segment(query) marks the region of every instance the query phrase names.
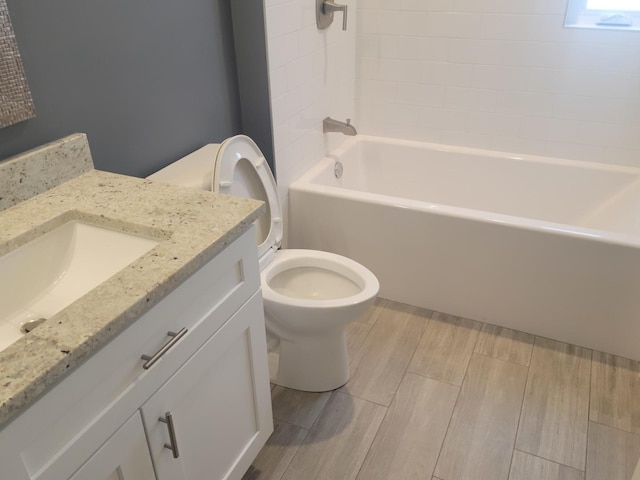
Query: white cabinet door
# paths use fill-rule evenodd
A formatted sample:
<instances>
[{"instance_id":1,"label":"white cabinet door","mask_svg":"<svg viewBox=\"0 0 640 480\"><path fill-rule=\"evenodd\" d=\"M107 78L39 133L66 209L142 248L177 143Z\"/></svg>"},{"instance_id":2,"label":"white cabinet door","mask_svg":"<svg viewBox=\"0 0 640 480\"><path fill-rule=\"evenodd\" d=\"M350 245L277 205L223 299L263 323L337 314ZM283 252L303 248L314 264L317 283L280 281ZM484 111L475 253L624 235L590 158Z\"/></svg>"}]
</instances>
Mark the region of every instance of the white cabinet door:
<instances>
[{"instance_id":1,"label":"white cabinet door","mask_svg":"<svg viewBox=\"0 0 640 480\"><path fill-rule=\"evenodd\" d=\"M140 413L136 412L82 467L69 480L156 480L153 469Z\"/></svg>"},{"instance_id":2,"label":"white cabinet door","mask_svg":"<svg viewBox=\"0 0 640 480\"><path fill-rule=\"evenodd\" d=\"M158 480L240 479L273 430L272 422L265 336L261 295L257 293L180 368L141 408ZM167 413L171 414L175 432L175 444L179 458L174 458L174 452L164 445L172 446L167 422L160 421Z\"/></svg>"}]
</instances>

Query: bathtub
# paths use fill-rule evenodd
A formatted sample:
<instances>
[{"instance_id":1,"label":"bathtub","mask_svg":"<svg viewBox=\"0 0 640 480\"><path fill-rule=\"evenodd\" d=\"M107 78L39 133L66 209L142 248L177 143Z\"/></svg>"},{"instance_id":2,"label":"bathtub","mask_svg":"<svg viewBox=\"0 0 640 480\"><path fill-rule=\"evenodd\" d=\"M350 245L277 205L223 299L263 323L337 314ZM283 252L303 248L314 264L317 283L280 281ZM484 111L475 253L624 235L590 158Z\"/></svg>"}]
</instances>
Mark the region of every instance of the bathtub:
<instances>
[{"instance_id":1,"label":"bathtub","mask_svg":"<svg viewBox=\"0 0 640 480\"><path fill-rule=\"evenodd\" d=\"M348 140L289 187L289 246L324 250L348 256L368 267L379 277L383 298L510 328L634 359L640 361L640 169L534 156L515 155L482 150L358 135ZM343 166L342 178L336 178L333 167L338 159Z\"/></svg>"}]
</instances>

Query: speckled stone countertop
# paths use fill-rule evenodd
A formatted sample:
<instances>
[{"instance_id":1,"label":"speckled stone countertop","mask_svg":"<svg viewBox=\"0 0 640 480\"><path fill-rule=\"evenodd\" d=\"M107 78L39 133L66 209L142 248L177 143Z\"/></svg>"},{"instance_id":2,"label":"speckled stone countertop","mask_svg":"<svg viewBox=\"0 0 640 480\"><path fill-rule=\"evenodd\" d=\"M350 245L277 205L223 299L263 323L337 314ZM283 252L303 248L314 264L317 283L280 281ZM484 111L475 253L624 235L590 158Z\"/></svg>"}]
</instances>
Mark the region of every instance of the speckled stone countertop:
<instances>
[{"instance_id":1,"label":"speckled stone countertop","mask_svg":"<svg viewBox=\"0 0 640 480\"><path fill-rule=\"evenodd\" d=\"M161 242L150 251L0 353L0 428L110 340L120 333L250 227L264 210L262 203L252 200L225 196L183 187L171 186L131 177L92 170L0 213L0 256L73 219L156 238Z\"/></svg>"}]
</instances>

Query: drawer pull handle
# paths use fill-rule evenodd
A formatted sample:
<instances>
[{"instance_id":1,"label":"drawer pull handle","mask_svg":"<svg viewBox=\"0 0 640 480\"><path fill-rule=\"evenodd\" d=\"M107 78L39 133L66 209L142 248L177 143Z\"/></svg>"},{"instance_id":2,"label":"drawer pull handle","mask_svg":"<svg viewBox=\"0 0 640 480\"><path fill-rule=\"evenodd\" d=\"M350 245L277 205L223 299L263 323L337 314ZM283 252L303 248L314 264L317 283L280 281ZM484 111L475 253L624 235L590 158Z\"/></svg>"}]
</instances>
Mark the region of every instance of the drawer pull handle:
<instances>
[{"instance_id":1,"label":"drawer pull handle","mask_svg":"<svg viewBox=\"0 0 640 480\"><path fill-rule=\"evenodd\" d=\"M163 423L167 424L169 435L170 443L165 443L164 447L172 451L174 457L176 460L179 456L177 441L172 414L170 411L165 413L165 417L159 417L159 421Z\"/></svg>"},{"instance_id":2,"label":"drawer pull handle","mask_svg":"<svg viewBox=\"0 0 640 480\"><path fill-rule=\"evenodd\" d=\"M148 369L154 365L161 357L179 341L188 331L186 327L184 327L177 333L170 331L166 334L172 338L152 356L146 355L142 355L141 358L147 362L143 365L143 369Z\"/></svg>"}]
</instances>

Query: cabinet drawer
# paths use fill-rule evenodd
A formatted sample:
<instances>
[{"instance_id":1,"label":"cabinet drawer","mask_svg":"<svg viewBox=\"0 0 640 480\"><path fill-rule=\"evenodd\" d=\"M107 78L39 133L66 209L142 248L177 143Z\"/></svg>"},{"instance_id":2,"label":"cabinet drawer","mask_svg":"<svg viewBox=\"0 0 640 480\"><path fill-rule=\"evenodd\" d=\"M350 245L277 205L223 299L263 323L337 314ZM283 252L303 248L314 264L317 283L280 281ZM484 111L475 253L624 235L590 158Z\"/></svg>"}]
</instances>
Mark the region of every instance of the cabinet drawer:
<instances>
[{"instance_id":1,"label":"cabinet drawer","mask_svg":"<svg viewBox=\"0 0 640 480\"><path fill-rule=\"evenodd\" d=\"M18 451L29 479L38 480L69 478L68 463L60 460L69 456L87 459L113 432L113 425L120 425L158 388L217 330L259 289L259 273L254 227L252 227L134 323L88 360L2 431L2 438L12 438L12 449ZM186 327L187 332L155 365L147 370L143 369L142 354L154 354L167 340L167 332L179 330Z\"/></svg>"}]
</instances>

